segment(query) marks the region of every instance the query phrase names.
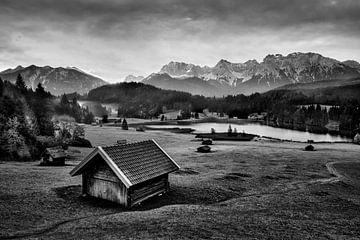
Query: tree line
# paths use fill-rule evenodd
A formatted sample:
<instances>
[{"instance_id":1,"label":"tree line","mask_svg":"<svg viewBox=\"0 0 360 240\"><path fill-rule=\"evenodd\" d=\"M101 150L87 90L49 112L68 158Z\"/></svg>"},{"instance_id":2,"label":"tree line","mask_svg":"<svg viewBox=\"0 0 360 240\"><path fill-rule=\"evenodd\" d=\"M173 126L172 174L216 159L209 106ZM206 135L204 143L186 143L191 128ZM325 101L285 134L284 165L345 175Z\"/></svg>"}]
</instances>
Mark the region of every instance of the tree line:
<instances>
[{"instance_id":1,"label":"tree line","mask_svg":"<svg viewBox=\"0 0 360 240\"><path fill-rule=\"evenodd\" d=\"M85 109L81 109L74 99L70 102L63 99L60 100L45 90L40 82L34 91L30 88L27 88L23 77L19 74L14 84L8 81L3 81L0 77L0 153L2 160L11 159L35 159L39 157L44 148L44 144L40 143L38 136L45 136L53 138L55 133L54 116L64 114L71 116L77 121L84 121L93 122L93 115Z\"/></svg>"},{"instance_id":2,"label":"tree line","mask_svg":"<svg viewBox=\"0 0 360 240\"><path fill-rule=\"evenodd\" d=\"M181 110L183 114L182 118L189 118L192 113L201 113L205 108L212 112L216 112L220 115L226 114L230 117L234 117L245 119L252 113L267 113L266 123L273 126L323 133L331 131L326 127L329 122L334 121L340 122L338 131L342 134L352 137L354 133L359 127L360 120L359 119L360 95L356 94L360 91L360 86L349 86L341 87L341 92L336 88L331 88L303 90L299 90L283 89L270 91L262 94L256 93L247 96L242 94L236 95L231 95L220 98L199 96L183 92L168 90L163 90L152 86L139 83L122 83L118 84L108 85L89 91L88 100L111 103L118 103L118 117L127 117L148 118L157 117L163 113L163 106L167 109ZM329 109L321 109L320 104L334 106ZM343 90L348 93L345 96ZM304 105L310 105L305 108Z\"/></svg>"}]
</instances>

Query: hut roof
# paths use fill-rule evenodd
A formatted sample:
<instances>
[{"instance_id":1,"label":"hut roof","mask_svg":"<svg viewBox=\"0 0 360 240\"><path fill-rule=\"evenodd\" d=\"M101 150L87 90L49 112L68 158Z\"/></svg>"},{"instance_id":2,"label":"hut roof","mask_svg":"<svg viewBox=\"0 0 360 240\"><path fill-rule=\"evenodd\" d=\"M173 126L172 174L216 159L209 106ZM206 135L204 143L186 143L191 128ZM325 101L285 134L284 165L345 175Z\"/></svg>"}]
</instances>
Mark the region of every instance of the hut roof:
<instances>
[{"instance_id":1,"label":"hut roof","mask_svg":"<svg viewBox=\"0 0 360 240\"><path fill-rule=\"evenodd\" d=\"M66 155L63 149L59 148L46 148L45 153L48 153L51 157L55 159L60 158L65 158L66 156Z\"/></svg>"},{"instance_id":2,"label":"hut roof","mask_svg":"<svg viewBox=\"0 0 360 240\"><path fill-rule=\"evenodd\" d=\"M98 147L91 153L77 166L69 173L73 176L78 175L82 173L94 158L98 154L103 158L118 177L127 187L134 185L177 170L180 168L173 159L153 140L147 140L147 141L118 145L102 147Z\"/></svg>"}]
</instances>

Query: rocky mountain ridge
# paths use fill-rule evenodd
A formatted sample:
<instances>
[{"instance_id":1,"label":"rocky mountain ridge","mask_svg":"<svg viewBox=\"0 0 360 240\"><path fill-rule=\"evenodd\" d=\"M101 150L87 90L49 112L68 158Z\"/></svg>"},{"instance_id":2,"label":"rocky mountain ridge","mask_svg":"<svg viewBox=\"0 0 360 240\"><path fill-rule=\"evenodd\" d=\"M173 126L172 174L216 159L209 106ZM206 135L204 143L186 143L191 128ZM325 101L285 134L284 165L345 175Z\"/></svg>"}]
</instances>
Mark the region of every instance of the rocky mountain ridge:
<instances>
[{"instance_id":1,"label":"rocky mountain ridge","mask_svg":"<svg viewBox=\"0 0 360 240\"><path fill-rule=\"evenodd\" d=\"M222 58L214 67L202 66L180 62L172 62L162 67L158 75L151 75L143 80L144 83L153 84L158 87L163 87L164 84L171 88L171 83L164 83L160 84L159 76L166 74L171 77L172 82L182 80L182 89L194 93L194 89L186 86L189 78L194 78L204 81L199 85L210 85L217 89L217 96L222 95L243 93L248 94L255 92L262 92L270 90L283 85L295 83L307 83L335 79L347 79L360 76L360 64L355 61L346 61L342 62L335 59L329 58L316 53L302 53L298 52L284 56L280 54L272 55L267 55L260 63L255 60L250 60L243 63L232 63ZM181 90L172 86L172 90Z\"/></svg>"}]
</instances>

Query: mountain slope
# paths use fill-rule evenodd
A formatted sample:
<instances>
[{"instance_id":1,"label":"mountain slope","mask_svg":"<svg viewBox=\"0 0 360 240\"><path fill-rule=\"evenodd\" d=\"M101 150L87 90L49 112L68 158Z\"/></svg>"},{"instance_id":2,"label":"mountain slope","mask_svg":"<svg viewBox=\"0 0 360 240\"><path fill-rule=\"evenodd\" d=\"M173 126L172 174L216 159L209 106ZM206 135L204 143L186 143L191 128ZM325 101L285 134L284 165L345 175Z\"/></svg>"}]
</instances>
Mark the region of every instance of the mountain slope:
<instances>
[{"instance_id":1,"label":"mountain slope","mask_svg":"<svg viewBox=\"0 0 360 240\"><path fill-rule=\"evenodd\" d=\"M87 100L105 103L113 103L118 105L118 115L126 117L134 117L147 118L159 115L163 110L164 105L168 109L172 109L183 110L190 113L191 101L193 98L189 93L159 89L153 86L140 83L131 82L129 83L124 82L122 83L105 85L92 90L88 93Z\"/></svg>"},{"instance_id":2,"label":"mountain slope","mask_svg":"<svg viewBox=\"0 0 360 240\"><path fill-rule=\"evenodd\" d=\"M262 94L262 96L280 96L285 94L289 96L297 96L299 101L299 96L305 96L313 102L310 103L319 103L327 105L339 105L342 103L346 103L346 101L353 100L360 101L360 78L352 78L354 79L340 80L333 80L323 81L308 83L301 83L285 85Z\"/></svg>"},{"instance_id":3,"label":"mountain slope","mask_svg":"<svg viewBox=\"0 0 360 240\"><path fill-rule=\"evenodd\" d=\"M27 86L35 89L38 83L41 82L45 89L45 90L50 92L54 95L60 95L64 93L68 93L77 92L81 94L86 93L92 89L103 85L108 83L103 80L86 73L76 68L53 68L48 66L42 67L31 65L32 66L25 67L19 66L14 69L8 69L2 72L0 72L0 76L3 80L7 80L11 82L15 82L18 74L21 74Z\"/></svg>"},{"instance_id":4,"label":"mountain slope","mask_svg":"<svg viewBox=\"0 0 360 240\"><path fill-rule=\"evenodd\" d=\"M221 96L226 93L232 89L222 89L221 85L215 86L217 82L212 83L211 81L205 81L197 77L190 77L182 79L174 78L169 75L165 73L159 73L155 74L152 74L143 80L142 83L152 85L162 89L173 90L188 92L194 95L199 94L197 95L212 96Z\"/></svg>"},{"instance_id":5,"label":"mountain slope","mask_svg":"<svg viewBox=\"0 0 360 240\"><path fill-rule=\"evenodd\" d=\"M217 89L218 95L229 94L237 94L241 93L248 94L267 91L287 84L302 83L307 83L335 79L342 80L360 76L360 64L355 61L347 61L341 62L337 60L325 57L316 53L293 53L286 56L279 54L266 56L261 63L254 60L250 60L244 63L232 63L223 59L218 62L215 66L211 68L206 66L203 67L191 64L172 62L162 67L160 71L161 74L167 74L173 78L181 79L182 84L173 85L171 88L177 90L178 85L181 85L181 90L197 94L203 94L189 86L187 79L195 77L204 80ZM162 87L161 79L151 80L156 83L158 87ZM170 83L166 83L168 89Z\"/></svg>"},{"instance_id":6,"label":"mountain slope","mask_svg":"<svg viewBox=\"0 0 360 240\"><path fill-rule=\"evenodd\" d=\"M129 75L125 77L124 82L141 82L144 78L143 76L139 76Z\"/></svg>"},{"instance_id":7,"label":"mountain slope","mask_svg":"<svg viewBox=\"0 0 360 240\"><path fill-rule=\"evenodd\" d=\"M323 89L331 87L331 88L356 86L360 84L360 78L350 78L352 79L340 80L327 80L309 83L304 83L290 84L279 87L272 90L272 91L283 90L296 90L294 91L303 90L308 90ZM342 94L341 92L338 94Z\"/></svg>"}]
</instances>

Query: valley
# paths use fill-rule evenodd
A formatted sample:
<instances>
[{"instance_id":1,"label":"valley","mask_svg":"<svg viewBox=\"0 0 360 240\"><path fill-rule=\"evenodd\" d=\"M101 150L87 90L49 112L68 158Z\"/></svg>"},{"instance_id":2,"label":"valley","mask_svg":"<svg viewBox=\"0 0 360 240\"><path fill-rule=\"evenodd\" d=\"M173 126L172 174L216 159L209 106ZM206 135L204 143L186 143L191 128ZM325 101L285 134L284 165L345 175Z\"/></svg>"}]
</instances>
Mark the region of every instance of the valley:
<instances>
[{"instance_id":1,"label":"valley","mask_svg":"<svg viewBox=\"0 0 360 240\"><path fill-rule=\"evenodd\" d=\"M163 240L192 239L301 240L308 239L333 240L360 239L360 0L354 0L222 0L150 0L61 0L2 0L0 7L0 239L90 240L155 239Z\"/></svg>"}]
</instances>

